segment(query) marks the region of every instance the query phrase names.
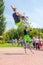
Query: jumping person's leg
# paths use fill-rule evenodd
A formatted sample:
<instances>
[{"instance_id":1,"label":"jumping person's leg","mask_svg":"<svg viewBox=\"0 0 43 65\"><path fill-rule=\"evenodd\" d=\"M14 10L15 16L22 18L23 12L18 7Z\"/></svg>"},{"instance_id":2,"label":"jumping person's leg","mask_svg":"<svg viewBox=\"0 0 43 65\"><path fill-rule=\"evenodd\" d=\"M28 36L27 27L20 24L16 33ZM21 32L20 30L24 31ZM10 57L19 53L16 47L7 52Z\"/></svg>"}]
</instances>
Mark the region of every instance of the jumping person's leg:
<instances>
[{"instance_id":1,"label":"jumping person's leg","mask_svg":"<svg viewBox=\"0 0 43 65\"><path fill-rule=\"evenodd\" d=\"M30 48L29 46L30 51L34 54L34 52L32 50L33 46L32 45L32 41L30 44Z\"/></svg>"},{"instance_id":2,"label":"jumping person's leg","mask_svg":"<svg viewBox=\"0 0 43 65\"><path fill-rule=\"evenodd\" d=\"M32 44L31 46L32 42L31 44L28 42L27 47L34 55L34 52L32 50Z\"/></svg>"}]
</instances>

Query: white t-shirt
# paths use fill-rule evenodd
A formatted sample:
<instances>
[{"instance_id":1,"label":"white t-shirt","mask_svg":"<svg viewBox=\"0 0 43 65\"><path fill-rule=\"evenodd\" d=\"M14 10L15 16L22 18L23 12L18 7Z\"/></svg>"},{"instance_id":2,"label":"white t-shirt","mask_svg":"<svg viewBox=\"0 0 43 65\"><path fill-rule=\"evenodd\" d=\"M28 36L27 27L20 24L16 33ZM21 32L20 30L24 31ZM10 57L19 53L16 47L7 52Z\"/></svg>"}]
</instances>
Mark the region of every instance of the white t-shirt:
<instances>
[{"instance_id":1,"label":"white t-shirt","mask_svg":"<svg viewBox=\"0 0 43 65\"><path fill-rule=\"evenodd\" d=\"M35 42L38 43L39 41L39 39L37 38L35 38Z\"/></svg>"},{"instance_id":2,"label":"white t-shirt","mask_svg":"<svg viewBox=\"0 0 43 65\"><path fill-rule=\"evenodd\" d=\"M41 37L40 40L42 44L43 42L42 38Z\"/></svg>"}]
</instances>

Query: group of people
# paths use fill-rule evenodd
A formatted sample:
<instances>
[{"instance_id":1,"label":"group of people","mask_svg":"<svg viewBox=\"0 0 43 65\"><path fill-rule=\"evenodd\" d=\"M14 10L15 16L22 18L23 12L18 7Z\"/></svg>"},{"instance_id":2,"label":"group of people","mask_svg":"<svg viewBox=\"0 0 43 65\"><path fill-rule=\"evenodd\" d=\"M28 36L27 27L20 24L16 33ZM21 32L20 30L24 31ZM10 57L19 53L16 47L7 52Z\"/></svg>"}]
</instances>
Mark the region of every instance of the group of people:
<instances>
[{"instance_id":1,"label":"group of people","mask_svg":"<svg viewBox=\"0 0 43 65\"><path fill-rule=\"evenodd\" d=\"M24 34L24 39L20 39L18 43L18 47L20 43L23 47L23 44L26 48L26 44L28 48L30 45L31 49L33 48L37 50L37 49L41 50L39 49L43 49L43 38L41 37L35 36L31 39L28 34L27 34L25 30L23 31L25 31Z\"/></svg>"},{"instance_id":2,"label":"group of people","mask_svg":"<svg viewBox=\"0 0 43 65\"><path fill-rule=\"evenodd\" d=\"M43 38L41 37L35 36L35 38L34 36L32 40L34 48L39 49L43 47Z\"/></svg>"}]
</instances>

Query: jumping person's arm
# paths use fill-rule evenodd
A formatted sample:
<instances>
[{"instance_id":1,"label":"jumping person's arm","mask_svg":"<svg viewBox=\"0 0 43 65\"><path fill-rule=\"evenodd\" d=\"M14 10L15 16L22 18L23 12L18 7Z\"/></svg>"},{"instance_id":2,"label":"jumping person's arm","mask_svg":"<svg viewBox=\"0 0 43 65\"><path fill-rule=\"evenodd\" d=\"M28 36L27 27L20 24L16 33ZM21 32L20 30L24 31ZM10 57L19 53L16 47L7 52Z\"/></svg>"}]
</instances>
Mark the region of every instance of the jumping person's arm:
<instances>
[{"instance_id":1,"label":"jumping person's arm","mask_svg":"<svg viewBox=\"0 0 43 65\"><path fill-rule=\"evenodd\" d=\"M13 6L11 5L12 10L13 8Z\"/></svg>"},{"instance_id":2,"label":"jumping person's arm","mask_svg":"<svg viewBox=\"0 0 43 65\"><path fill-rule=\"evenodd\" d=\"M26 16L24 14L18 13L18 15L22 17L22 16Z\"/></svg>"},{"instance_id":3,"label":"jumping person's arm","mask_svg":"<svg viewBox=\"0 0 43 65\"><path fill-rule=\"evenodd\" d=\"M16 8L15 8L11 5L12 10L15 12L16 12Z\"/></svg>"}]
</instances>

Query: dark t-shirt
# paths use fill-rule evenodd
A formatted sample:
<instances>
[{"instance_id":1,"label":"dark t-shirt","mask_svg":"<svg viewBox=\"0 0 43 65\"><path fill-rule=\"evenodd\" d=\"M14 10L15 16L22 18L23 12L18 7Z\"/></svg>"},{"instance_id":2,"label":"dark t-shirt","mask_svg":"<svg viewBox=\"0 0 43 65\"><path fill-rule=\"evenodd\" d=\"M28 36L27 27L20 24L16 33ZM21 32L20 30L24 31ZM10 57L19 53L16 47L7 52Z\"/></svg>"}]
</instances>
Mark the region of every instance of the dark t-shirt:
<instances>
[{"instance_id":1,"label":"dark t-shirt","mask_svg":"<svg viewBox=\"0 0 43 65\"><path fill-rule=\"evenodd\" d=\"M13 13L13 17L16 23L20 22L20 17L15 14L17 13Z\"/></svg>"},{"instance_id":2,"label":"dark t-shirt","mask_svg":"<svg viewBox=\"0 0 43 65\"><path fill-rule=\"evenodd\" d=\"M27 33L26 29L24 29L24 35L28 34Z\"/></svg>"}]
</instances>

